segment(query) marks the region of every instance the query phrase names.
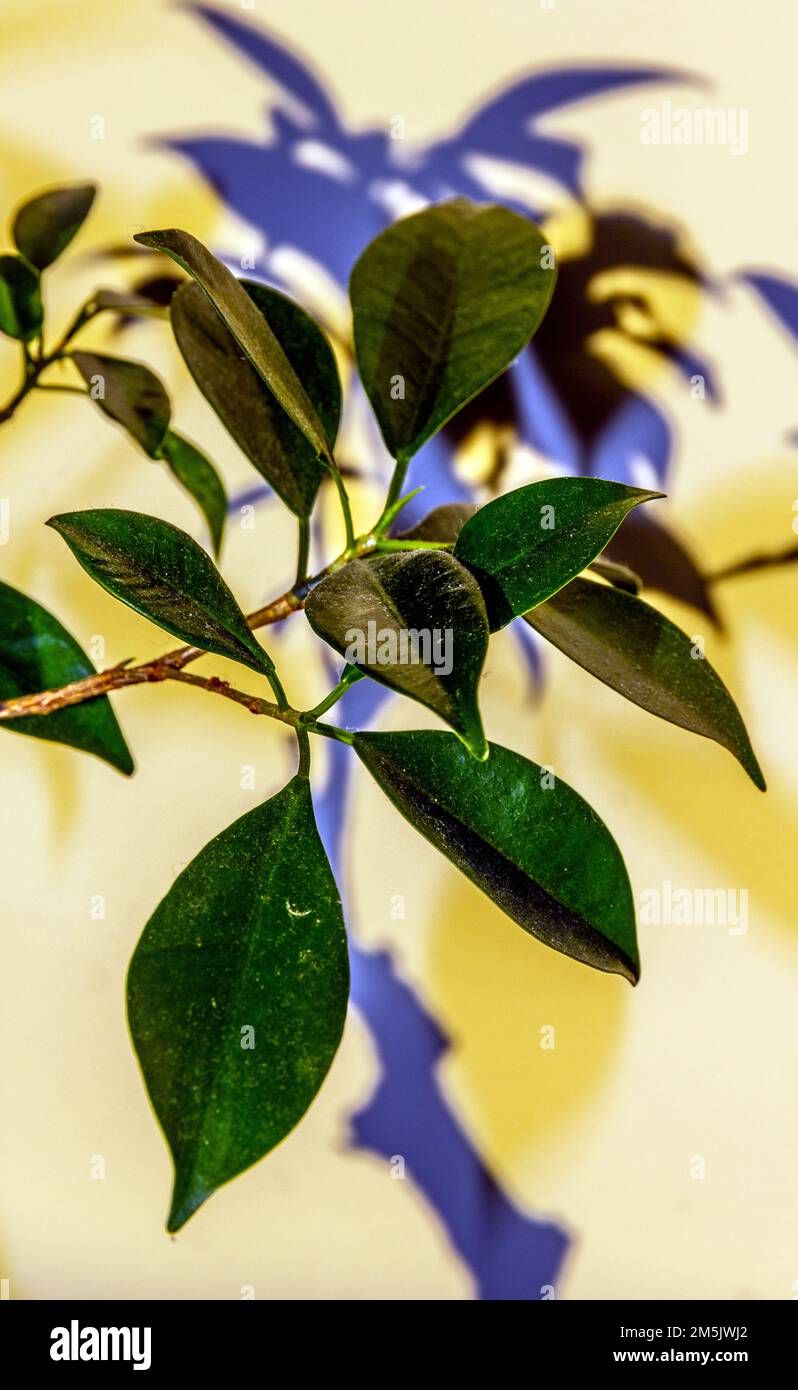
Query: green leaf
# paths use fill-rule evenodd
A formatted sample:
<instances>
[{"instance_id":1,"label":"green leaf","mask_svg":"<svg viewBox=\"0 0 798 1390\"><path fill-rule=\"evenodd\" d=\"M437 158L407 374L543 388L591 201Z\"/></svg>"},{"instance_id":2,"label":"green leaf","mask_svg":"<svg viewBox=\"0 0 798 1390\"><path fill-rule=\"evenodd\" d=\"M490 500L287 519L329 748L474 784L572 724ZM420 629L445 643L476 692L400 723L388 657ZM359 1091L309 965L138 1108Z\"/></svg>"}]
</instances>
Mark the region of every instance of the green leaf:
<instances>
[{"instance_id":1,"label":"green leaf","mask_svg":"<svg viewBox=\"0 0 798 1390\"><path fill-rule=\"evenodd\" d=\"M222 482L216 470L207 458L189 441L168 429L161 446L161 454L174 476L196 501L208 525L215 554L218 558L221 547L227 510L227 496Z\"/></svg>"},{"instance_id":2,"label":"green leaf","mask_svg":"<svg viewBox=\"0 0 798 1390\"><path fill-rule=\"evenodd\" d=\"M53 517L46 523L62 536L85 571L107 591L181 641L239 662L268 676L274 669L272 661L255 639L236 600L206 552L185 532L165 521L144 514L114 509L73 512Z\"/></svg>"},{"instance_id":3,"label":"green leaf","mask_svg":"<svg viewBox=\"0 0 798 1390\"><path fill-rule=\"evenodd\" d=\"M133 290L119 291L102 287L94 293L90 302L94 313L109 311L127 315L147 314L162 317L167 313L167 307Z\"/></svg>"},{"instance_id":4,"label":"green leaf","mask_svg":"<svg viewBox=\"0 0 798 1390\"><path fill-rule=\"evenodd\" d=\"M662 495L595 478L562 477L534 483L507 493L481 507L461 529L453 553L474 572L484 593L492 631L498 629L550 597L590 564L600 554L632 507Z\"/></svg>"},{"instance_id":5,"label":"green leaf","mask_svg":"<svg viewBox=\"0 0 798 1390\"><path fill-rule=\"evenodd\" d=\"M634 595L638 594L643 585L640 577L630 568L626 565L603 558L599 558L590 564L589 568L617 588Z\"/></svg>"},{"instance_id":6,"label":"green leaf","mask_svg":"<svg viewBox=\"0 0 798 1390\"><path fill-rule=\"evenodd\" d=\"M396 539L446 543L453 545L456 541L463 526L468 519L475 514L476 506L471 503L446 503L433 509L415 525L405 530L396 532Z\"/></svg>"},{"instance_id":7,"label":"green leaf","mask_svg":"<svg viewBox=\"0 0 798 1390\"><path fill-rule=\"evenodd\" d=\"M21 256L3 255L0 259L0 331L12 338L26 343L40 335L43 319L43 310L38 272Z\"/></svg>"},{"instance_id":8,"label":"green leaf","mask_svg":"<svg viewBox=\"0 0 798 1390\"><path fill-rule=\"evenodd\" d=\"M54 188L26 202L17 212L13 224L13 236L17 248L31 264L43 270L59 257L73 239L90 211L97 189L92 183Z\"/></svg>"},{"instance_id":9,"label":"green leaf","mask_svg":"<svg viewBox=\"0 0 798 1390\"><path fill-rule=\"evenodd\" d=\"M273 798L241 818L209 843L182 873L147 923L132 959L127 983L128 1013L132 1037L151 1100L174 1158L175 1178L167 1229L176 1232L211 1194L273 1149L301 1119L321 1086L339 1044L345 1020L349 979L345 928L337 888L317 832L307 779L297 777Z\"/></svg>"},{"instance_id":10,"label":"green leaf","mask_svg":"<svg viewBox=\"0 0 798 1390\"><path fill-rule=\"evenodd\" d=\"M84 351L74 351L70 356L89 389L90 396L104 413L124 428L136 441L150 458L158 459L171 416L171 405L165 388L156 375L142 363Z\"/></svg>"},{"instance_id":11,"label":"green leaf","mask_svg":"<svg viewBox=\"0 0 798 1390\"><path fill-rule=\"evenodd\" d=\"M693 657L694 641L654 608L627 593L579 578L525 617L528 624L587 671L637 705L670 722L711 739L732 752L761 791L767 788L739 711L723 682L705 658Z\"/></svg>"},{"instance_id":12,"label":"green leaf","mask_svg":"<svg viewBox=\"0 0 798 1390\"><path fill-rule=\"evenodd\" d=\"M530 220L505 208L455 199L397 222L371 242L353 268L350 284L357 360L360 375L390 453L399 460L407 460L462 407L508 367L536 331L548 306L556 278L556 270L542 268L544 237Z\"/></svg>"},{"instance_id":13,"label":"green leaf","mask_svg":"<svg viewBox=\"0 0 798 1390\"><path fill-rule=\"evenodd\" d=\"M591 807L563 781L515 752L491 743L489 759L475 763L450 734L414 731L397 733L357 733L352 744L366 767L404 817L512 919L546 945L600 970L619 973L634 984L640 976L632 895L624 863L616 843Z\"/></svg>"},{"instance_id":14,"label":"green leaf","mask_svg":"<svg viewBox=\"0 0 798 1390\"><path fill-rule=\"evenodd\" d=\"M181 230L171 229L136 235L136 242L168 255L196 280L222 318L243 351L284 409L311 444L319 457L330 460L330 449L321 423L305 390L280 343L257 307L235 276L193 236Z\"/></svg>"},{"instance_id":15,"label":"green leaf","mask_svg":"<svg viewBox=\"0 0 798 1390\"><path fill-rule=\"evenodd\" d=\"M51 613L28 596L0 581L0 701L58 688L96 673L95 668L79 645ZM0 722L0 728L63 744L98 756L126 775L133 773L134 764L108 698L101 696L91 701L59 710L47 715L36 715Z\"/></svg>"},{"instance_id":16,"label":"green leaf","mask_svg":"<svg viewBox=\"0 0 798 1390\"><path fill-rule=\"evenodd\" d=\"M353 561L324 579L308 596L304 609L312 628L350 662L378 681L430 708L452 727L475 758L488 756L477 700L477 689L490 635L480 589L469 572L445 551L408 551Z\"/></svg>"},{"instance_id":17,"label":"green leaf","mask_svg":"<svg viewBox=\"0 0 798 1390\"><path fill-rule=\"evenodd\" d=\"M297 516L309 515L325 471L314 449L243 354L227 327L199 286L192 282L181 287L171 301L170 314L176 341L195 382L247 458ZM298 305L269 288L241 280L245 290L274 333L314 405L331 449L337 436L341 405L341 389L333 352L318 326Z\"/></svg>"}]
</instances>

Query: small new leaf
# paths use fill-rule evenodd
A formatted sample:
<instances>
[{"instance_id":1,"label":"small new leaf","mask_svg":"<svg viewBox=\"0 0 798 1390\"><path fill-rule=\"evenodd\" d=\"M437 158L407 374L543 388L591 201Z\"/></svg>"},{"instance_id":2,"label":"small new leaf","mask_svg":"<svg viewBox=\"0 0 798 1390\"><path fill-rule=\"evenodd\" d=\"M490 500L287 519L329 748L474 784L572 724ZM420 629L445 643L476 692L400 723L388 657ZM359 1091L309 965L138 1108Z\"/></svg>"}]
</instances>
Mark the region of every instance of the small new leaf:
<instances>
[{"instance_id":1,"label":"small new leaf","mask_svg":"<svg viewBox=\"0 0 798 1390\"><path fill-rule=\"evenodd\" d=\"M426 209L395 224L371 242L355 265L350 282L356 353L360 375L390 453L397 459L408 460L453 415L509 366L536 331L548 306L556 278L550 251L537 227L528 219L503 207L475 204L461 198Z\"/></svg>"},{"instance_id":2,"label":"small new leaf","mask_svg":"<svg viewBox=\"0 0 798 1390\"><path fill-rule=\"evenodd\" d=\"M534 483L509 492L481 507L461 528L453 554L474 572L484 595L492 632L549 598L583 570L601 553L632 507L662 495L595 478L562 477Z\"/></svg>"},{"instance_id":3,"label":"small new leaf","mask_svg":"<svg viewBox=\"0 0 798 1390\"><path fill-rule=\"evenodd\" d=\"M405 818L521 927L552 948L600 970L620 974L634 984L640 976L633 899L622 855L603 822L579 795L556 776L513 751L491 743L488 761L476 763L450 734L414 731L397 733L357 733L353 745L363 763Z\"/></svg>"},{"instance_id":4,"label":"small new leaf","mask_svg":"<svg viewBox=\"0 0 798 1390\"><path fill-rule=\"evenodd\" d=\"M330 451L323 427L307 394L279 341L249 295L229 269L208 251L206 247L189 233L174 229L139 234L134 238L138 243L168 255L200 285L247 357L284 409L311 444L317 456L330 460Z\"/></svg>"},{"instance_id":5,"label":"small new leaf","mask_svg":"<svg viewBox=\"0 0 798 1390\"><path fill-rule=\"evenodd\" d=\"M0 330L13 339L27 343L38 336L42 328L43 316L39 274L22 256L4 255L0 257Z\"/></svg>"},{"instance_id":6,"label":"small new leaf","mask_svg":"<svg viewBox=\"0 0 798 1390\"><path fill-rule=\"evenodd\" d=\"M59 257L73 239L89 213L96 194L96 187L92 183L53 188L26 202L17 212L13 225L14 242L23 256L39 270L43 270Z\"/></svg>"},{"instance_id":7,"label":"small new leaf","mask_svg":"<svg viewBox=\"0 0 798 1390\"><path fill-rule=\"evenodd\" d=\"M185 643L230 658L268 676L274 671L273 662L254 637L237 602L206 552L187 533L162 520L135 512L109 509L74 512L54 517L47 521L64 539L85 571L111 594Z\"/></svg>"},{"instance_id":8,"label":"small new leaf","mask_svg":"<svg viewBox=\"0 0 798 1390\"><path fill-rule=\"evenodd\" d=\"M346 1014L349 981L346 935L338 892L316 828L307 779L297 777L273 798L241 818L208 844L177 879L148 922L131 961L127 987L129 1025L150 1098L173 1155L175 1177L167 1230L176 1232L213 1192L264 1156L296 1126L320 1088L340 1042Z\"/></svg>"},{"instance_id":9,"label":"small new leaf","mask_svg":"<svg viewBox=\"0 0 798 1390\"><path fill-rule=\"evenodd\" d=\"M51 613L31 598L4 583L0 583L0 702L24 695L55 689L95 674L95 668L78 643ZM68 707L46 715L35 715L0 722L0 728L65 745L96 755L124 774L129 776L134 770L133 761L108 698L103 696L86 703Z\"/></svg>"},{"instance_id":10,"label":"small new leaf","mask_svg":"<svg viewBox=\"0 0 798 1390\"><path fill-rule=\"evenodd\" d=\"M158 458L170 423L171 405L165 387L151 370L138 362L80 350L71 354L73 361L89 390L89 394L103 412L126 430L151 459Z\"/></svg>"},{"instance_id":11,"label":"small new leaf","mask_svg":"<svg viewBox=\"0 0 798 1390\"><path fill-rule=\"evenodd\" d=\"M296 515L308 516L325 472L315 450L252 365L200 286L190 281L177 291L169 308L177 345L197 385L245 455ZM341 409L341 389L333 352L319 327L297 304L272 289L246 281L240 282L280 343L297 376L301 379L321 422L330 448L335 445Z\"/></svg>"},{"instance_id":12,"label":"small new leaf","mask_svg":"<svg viewBox=\"0 0 798 1390\"><path fill-rule=\"evenodd\" d=\"M473 756L480 759L488 755L478 707L477 688L488 645L489 632L484 603L478 586L469 572L445 551L408 551L353 561L324 579L309 595L304 610L313 629L354 665L378 681L432 709L453 728Z\"/></svg>"},{"instance_id":13,"label":"small new leaf","mask_svg":"<svg viewBox=\"0 0 798 1390\"><path fill-rule=\"evenodd\" d=\"M210 461L189 441L171 430L167 430L161 446L161 454L174 476L198 504L205 518L210 532L214 553L217 558L220 553L227 510L227 497L222 481Z\"/></svg>"},{"instance_id":14,"label":"small new leaf","mask_svg":"<svg viewBox=\"0 0 798 1390\"><path fill-rule=\"evenodd\" d=\"M525 617L528 624L587 671L643 709L684 728L713 740L734 754L760 791L767 788L752 747L743 720L727 688L705 657L696 652L693 640L654 608L630 594L579 578Z\"/></svg>"}]
</instances>

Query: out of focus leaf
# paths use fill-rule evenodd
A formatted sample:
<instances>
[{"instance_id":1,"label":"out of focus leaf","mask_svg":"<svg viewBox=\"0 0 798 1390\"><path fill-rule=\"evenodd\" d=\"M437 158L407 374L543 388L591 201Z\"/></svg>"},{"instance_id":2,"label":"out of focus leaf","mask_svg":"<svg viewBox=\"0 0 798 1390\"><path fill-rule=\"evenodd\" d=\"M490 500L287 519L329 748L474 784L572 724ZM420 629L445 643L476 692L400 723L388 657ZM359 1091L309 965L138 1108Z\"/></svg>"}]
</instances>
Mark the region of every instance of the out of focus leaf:
<instances>
[{"instance_id":1,"label":"out of focus leaf","mask_svg":"<svg viewBox=\"0 0 798 1390\"><path fill-rule=\"evenodd\" d=\"M96 192L95 184L87 183L78 185L64 186L51 189L26 202L17 212L13 224L13 237L18 250L34 267L43 270L59 257L75 236L90 211Z\"/></svg>"},{"instance_id":2,"label":"out of focus leaf","mask_svg":"<svg viewBox=\"0 0 798 1390\"><path fill-rule=\"evenodd\" d=\"M39 335L43 320L43 309L41 297L39 274L22 256L4 255L0 257L0 331L12 338L27 343Z\"/></svg>"},{"instance_id":3,"label":"out of focus leaf","mask_svg":"<svg viewBox=\"0 0 798 1390\"><path fill-rule=\"evenodd\" d=\"M77 350L70 355L89 390L90 396L104 413L123 427L136 441L150 458L158 458L168 429L171 415L171 406L165 387L151 370L139 362Z\"/></svg>"},{"instance_id":4,"label":"out of focus leaf","mask_svg":"<svg viewBox=\"0 0 798 1390\"><path fill-rule=\"evenodd\" d=\"M207 458L190 441L168 429L161 447L162 455L174 476L196 501L208 525L215 554L218 558L221 547L227 510L227 496L222 482L216 470Z\"/></svg>"}]
</instances>

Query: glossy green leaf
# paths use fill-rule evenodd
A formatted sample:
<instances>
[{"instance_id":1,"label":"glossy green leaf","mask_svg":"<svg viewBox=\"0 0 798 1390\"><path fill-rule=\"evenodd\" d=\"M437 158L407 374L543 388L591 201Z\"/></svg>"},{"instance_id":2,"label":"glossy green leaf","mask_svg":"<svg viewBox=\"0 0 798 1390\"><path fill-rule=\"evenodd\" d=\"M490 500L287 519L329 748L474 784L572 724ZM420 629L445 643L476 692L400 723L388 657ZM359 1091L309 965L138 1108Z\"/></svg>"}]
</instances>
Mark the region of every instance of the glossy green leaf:
<instances>
[{"instance_id":1,"label":"glossy green leaf","mask_svg":"<svg viewBox=\"0 0 798 1390\"><path fill-rule=\"evenodd\" d=\"M189 441L168 429L161 446L161 454L174 476L198 504L207 523L213 544L214 554L218 557L221 547L227 510L227 496L222 482L216 470L207 458Z\"/></svg>"},{"instance_id":2,"label":"glossy green leaf","mask_svg":"<svg viewBox=\"0 0 798 1390\"><path fill-rule=\"evenodd\" d=\"M94 666L76 641L52 614L32 599L4 583L0 583L0 702L21 696L59 688L95 673ZM103 696L89 702L64 708L47 715L36 715L0 722L0 728L63 744L98 756L126 775L133 772L133 761L108 698Z\"/></svg>"},{"instance_id":3,"label":"glossy green leaf","mask_svg":"<svg viewBox=\"0 0 798 1390\"><path fill-rule=\"evenodd\" d=\"M196 384L251 463L271 485L296 515L309 515L325 471L315 450L241 351L234 337L199 286L192 282L180 287L171 302L170 313L176 341ZM341 408L341 388L333 353L320 328L298 305L276 291L244 280L240 282L271 328L316 409L330 447L335 446Z\"/></svg>"},{"instance_id":4,"label":"glossy green leaf","mask_svg":"<svg viewBox=\"0 0 798 1390\"><path fill-rule=\"evenodd\" d=\"M625 865L616 843L592 808L567 784L515 752L491 743L489 759L476 763L450 734L414 731L397 733L357 733L353 745L363 763L405 818L520 926L550 947L598 969L620 974L634 984L640 974L633 901Z\"/></svg>"},{"instance_id":5,"label":"glossy green leaf","mask_svg":"<svg viewBox=\"0 0 798 1390\"><path fill-rule=\"evenodd\" d=\"M406 461L463 406L508 367L534 334L547 308L555 284L556 270L545 268L544 239L535 225L527 218L505 208L455 199L400 220L371 242L353 268L350 286L358 370L390 453Z\"/></svg>"},{"instance_id":6,"label":"glossy green leaf","mask_svg":"<svg viewBox=\"0 0 798 1390\"><path fill-rule=\"evenodd\" d=\"M17 341L28 342L40 335L43 318L39 273L21 256L3 255L0 259L0 331Z\"/></svg>"},{"instance_id":7,"label":"glossy green leaf","mask_svg":"<svg viewBox=\"0 0 798 1390\"><path fill-rule=\"evenodd\" d=\"M90 211L96 192L94 184L81 184L51 189L26 202L17 212L13 225L13 235L16 246L24 257L41 271L58 258L75 236Z\"/></svg>"},{"instance_id":8,"label":"glossy green leaf","mask_svg":"<svg viewBox=\"0 0 798 1390\"><path fill-rule=\"evenodd\" d=\"M227 267L207 250L195 237L181 230L170 229L136 235L137 242L169 256L196 280L222 318L243 351L284 409L311 444L319 457L329 458L330 450L321 422L305 390L280 343L250 296Z\"/></svg>"},{"instance_id":9,"label":"glossy green leaf","mask_svg":"<svg viewBox=\"0 0 798 1390\"><path fill-rule=\"evenodd\" d=\"M175 1174L168 1230L177 1231L214 1191L252 1165L277 1145L301 1119L322 1084L340 1042L346 1014L349 981L346 936L338 891L316 829L307 779L296 777L276 796L242 817L208 844L181 874L148 922L131 961L127 987L129 1025L150 1098L173 1155Z\"/></svg>"},{"instance_id":10,"label":"glossy green leaf","mask_svg":"<svg viewBox=\"0 0 798 1390\"><path fill-rule=\"evenodd\" d=\"M158 458L170 422L171 406L165 387L151 370L139 362L77 350L70 356L87 386L91 397L105 414L118 423L131 435L150 458Z\"/></svg>"},{"instance_id":11,"label":"glossy green leaf","mask_svg":"<svg viewBox=\"0 0 798 1390\"><path fill-rule=\"evenodd\" d=\"M479 588L470 573L445 551L407 551L354 561L327 577L310 593L304 608L312 628L350 662L380 682L430 708L450 725L476 759L488 755L478 707L477 688L488 645L487 615Z\"/></svg>"},{"instance_id":12,"label":"glossy green leaf","mask_svg":"<svg viewBox=\"0 0 798 1390\"><path fill-rule=\"evenodd\" d=\"M550 597L584 569L601 553L631 508L661 495L595 478L561 477L534 483L505 494L481 507L462 527L453 553L475 573L484 595L492 630L497 630Z\"/></svg>"},{"instance_id":13,"label":"glossy green leaf","mask_svg":"<svg viewBox=\"0 0 798 1390\"><path fill-rule=\"evenodd\" d=\"M110 509L73 512L53 517L48 522L64 539L85 571L111 594L183 642L229 658L267 675L273 672L273 663L254 637L237 602L205 550L182 530L160 519L129 511Z\"/></svg>"},{"instance_id":14,"label":"glossy green leaf","mask_svg":"<svg viewBox=\"0 0 798 1390\"><path fill-rule=\"evenodd\" d=\"M558 594L526 616L527 623L587 671L637 705L666 720L720 743L737 758L757 786L764 791L765 783L740 714L728 690L707 660L695 655L694 641L654 608L627 593L578 577Z\"/></svg>"}]
</instances>

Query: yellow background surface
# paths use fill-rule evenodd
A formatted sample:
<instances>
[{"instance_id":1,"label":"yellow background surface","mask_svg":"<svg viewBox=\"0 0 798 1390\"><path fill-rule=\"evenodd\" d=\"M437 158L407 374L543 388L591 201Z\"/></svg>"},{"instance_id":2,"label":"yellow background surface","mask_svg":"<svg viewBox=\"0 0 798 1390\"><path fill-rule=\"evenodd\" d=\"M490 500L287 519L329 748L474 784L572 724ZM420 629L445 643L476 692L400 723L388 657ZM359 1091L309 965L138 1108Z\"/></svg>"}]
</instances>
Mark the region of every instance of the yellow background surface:
<instances>
[{"instance_id":1,"label":"yellow background surface","mask_svg":"<svg viewBox=\"0 0 798 1390\"><path fill-rule=\"evenodd\" d=\"M722 638L689 610L661 604L687 631L705 636L708 654L738 697L771 788L762 798L723 750L639 712L552 651L545 697L535 706L511 643L493 639L483 700L487 732L555 769L597 807L623 848L636 894L667 879L684 888L748 888L749 930L737 936L719 927L641 927L642 982L636 991L545 950L508 921L390 811L378 790L357 773L348 856L358 939L393 949L400 970L455 1039L442 1079L461 1121L519 1204L566 1227L574 1240L557 1296L572 1298L790 1298L798 1295L796 1078L798 751L795 741L797 580L782 570L727 583L717 593L728 631ZM85 1297L235 1298L250 1284L259 1298L470 1298L472 1282L413 1183L393 1181L386 1161L345 1148L346 1119L374 1086L377 1064L365 1025L353 1011L331 1076L303 1124L271 1157L217 1195L176 1240L163 1234L170 1173L167 1152L150 1113L124 1026L123 973L141 927L177 872L213 834L286 781L295 753L279 729L195 691L162 688L127 691L115 704L139 769L129 782L93 759L2 732L2 819L0 1272L14 1298ZM795 126L791 116L797 19L787 0L751 6L681 0L618 3L444 0L261 1L236 15L263 22L314 62L356 127L404 116L411 139L443 134L486 93L539 64L618 60L666 63L710 77L713 104L750 110L750 151L641 145L638 116L669 89L631 91L550 116L545 128L590 142L587 187L598 204L629 203L681 221L726 292L701 307L695 339L719 369L725 403L713 411L665 372L652 384L676 430L676 464L667 515L710 568L795 541L796 453L784 440L798 425L798 358L782 331L734 276L737 268L770 265L798 277ZM98 281L90 253L146 227L184 225L217 247L237 248L247 235L182 162L153 144L156 135L226 130L261 138L265 90L259 75L181 10L153 1L2 0L0 208L58 180L97 179L103 195L78 244L47 278L52 328ZM0 495L10 500L11 533L0 553L0 575L52 609L85 646L101 635L108 663L167 650L171 642L93 585L43 523L52 513L94 505L151 511L201 535L193 506L98 413L70 397L30 399L0 435ZM123 350L154 365L171 388L179 427L206 446L232 489L253 476L191 384L162 324L134 327ZM231 525L223 569L245 609L291 582L294 536L270 507L250 532ZM322 695L324 675L300 617L270 640L295 703ZM16 385L17 353L0 344L0 398ZM385 719L394 728L432 722L395 701ZM126 284L128 265L105 265L106 283ZM391 920L391 897L406 895L406 920ZM557 1028L553 1053L538 1045L545 1024ZM106 139L91 139L93 115L105 116ZM105 1157L106 1179L91 1180L93 1156ZM255 790L240 787L245 765L255 767ZM104 921L89 912L96 894L107 901ZM695 1156L705 1159L704 1180L690 1177Z\"/></svg>"}]
</instances>

